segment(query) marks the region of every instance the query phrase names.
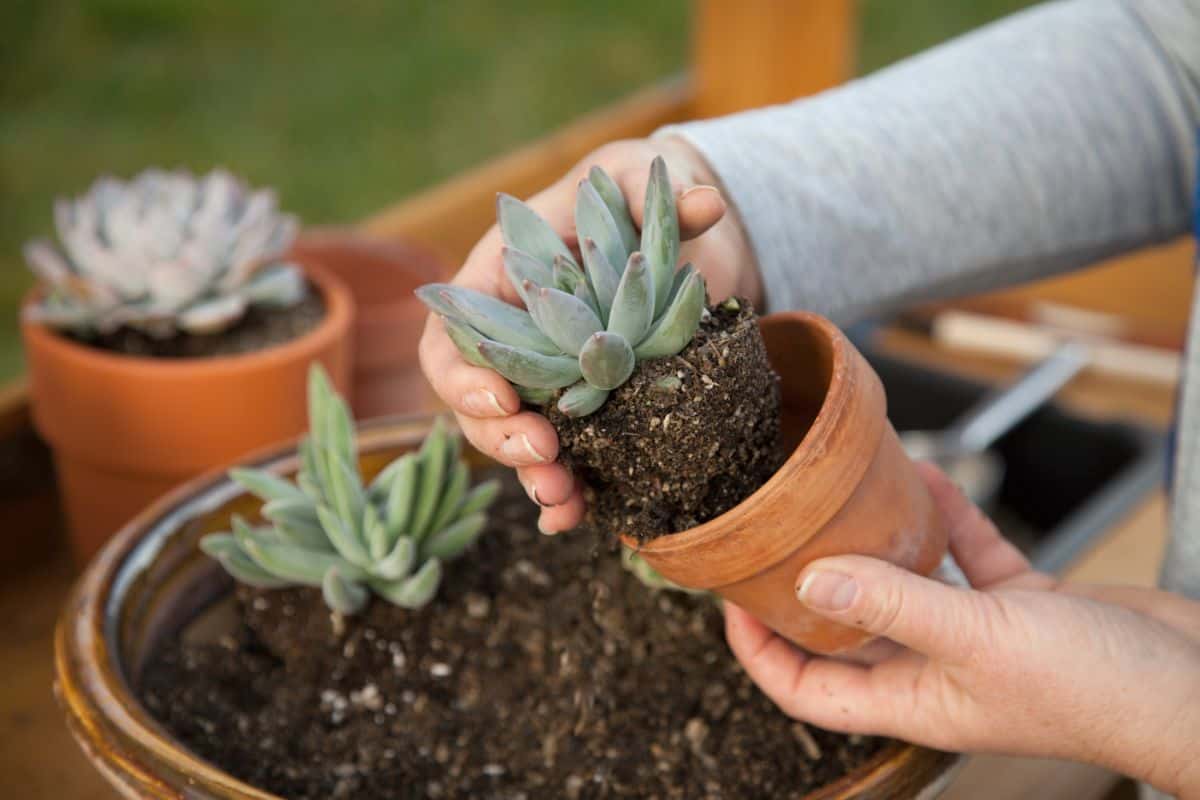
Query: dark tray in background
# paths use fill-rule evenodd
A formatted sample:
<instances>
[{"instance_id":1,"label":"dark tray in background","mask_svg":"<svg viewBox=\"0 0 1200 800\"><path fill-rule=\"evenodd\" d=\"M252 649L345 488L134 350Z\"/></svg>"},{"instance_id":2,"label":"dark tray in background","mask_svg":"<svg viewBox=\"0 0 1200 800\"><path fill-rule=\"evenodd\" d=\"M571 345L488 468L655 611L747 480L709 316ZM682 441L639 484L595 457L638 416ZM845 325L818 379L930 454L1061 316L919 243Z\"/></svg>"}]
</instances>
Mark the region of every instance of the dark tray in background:
<instances>
[{"instance_id":1,"label":"dark tray in background","mask_svg":"<svg viewBox=\"0 0 1200 800\"><path fill-rule=\"evenodd\" d=\"M1005 477L991 514L1001 529L1020 546L1040 569L1058 572L1084 554L1096 538L1107 531L1162 482L1166 463L1164 432L1138 423L1091 419L1049 403L999 440L994 448L1005 462ZM979 400L990 386L875 351L868 345L860 348L882 378L887 394L889 416L897 430L936 430L944 427Z\"/></svg>"}]
</instances>

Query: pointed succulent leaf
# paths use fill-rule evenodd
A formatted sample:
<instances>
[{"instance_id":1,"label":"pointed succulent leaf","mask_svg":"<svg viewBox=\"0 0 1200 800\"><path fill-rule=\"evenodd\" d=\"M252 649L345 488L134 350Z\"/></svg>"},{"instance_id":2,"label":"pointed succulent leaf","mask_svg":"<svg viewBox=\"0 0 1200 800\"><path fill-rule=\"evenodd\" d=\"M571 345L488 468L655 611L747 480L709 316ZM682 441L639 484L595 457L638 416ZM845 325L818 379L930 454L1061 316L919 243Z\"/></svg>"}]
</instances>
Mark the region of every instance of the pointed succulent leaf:
<instances>
[{"instance_id":1,"label":"pointed succulent leaf","mask_svg":"<svg viewBox=\"0 0 1200 800\"><path fill-rule=\"evenodd\" d=\"M307 497L296 499L282 499L272 500L263 505L261 510L262 516L271 521L277 523L294 524L300 526L319 527L319 520L316 514L316 503Z\"/></svg>"},{"instance_id":2,"label":"pointed succulent leaf","mask_svg":"<svg viewBox=\"0 0 1200 800\"><path fill-rule=\"evenodd\" d=\"M443 285L441 296L452 308L456 317L491 339L544 354L552 354L558 352L557 348L537 327L529 313L496 298L477 291L455 286Z\"/></svg>"},{"instance_id":3,"label":"pointed succulent leaf","mask_svg":"<svg viewBox=\"0 0 1200 800\"><path fill-rule=\"evenodd\" d=\"M320 502L325 499L319 482L320 470L317 463L316 447L311 436L302 440L299 446L299 452L301 465L297 478L297 484L304 494L315 502Z\"/></svg>"},{"instance_id":4,"label":"pointed succulent leaf","mask_svg":"<svg viewBox=\"0 0 1200 800\"><path fill-rule=\"evenodd\" d=\"M672 277L678 261L680 248L680 234L675 199L664 159L659 155L652 163L646 194L640 249L647 259L654 285L656 302L655 307L656 316L666 307Z\"/></svg>"},{"instance_id":5,"label":"pointed succulent leaf","mask_svg":"<svg viewBox=\"0 0 1200 800\"><path fill-rule=\"evenodd\" d=\"M585 345L580 354L579 361L583 375L588 384L598 389L609 390L617 388L628 379L636 365L634 352L627 340L617 333L601 332L592 336Z\"/></svg>"},{"instance_id":6,"label":"pointed succulent leaf","mask_svg":"<svg viewBox=\"0 0 1200 800\"><path fill-rule=\"evenodd\" d=\"M499 193L497 200L497 215L504 243L511 247L519 248L548 266L552 265L556 256L561 255L571 260L570 251L556 232L535 212L521 201L507 194Z\"/></svg>"},{"instance_id":7,"label":"pointed succulent leaf","mask_svg":"<svg viewBox=\"0 0 1200 800\"><path fill-rule=\"evenodd\" d=\"M359 539L356 529L357 525L340 517L327 506L322 505L317 508L317 513L328 538L340 556L350 562L359 566L368 567L372 561L364 543Z\"/></svg>"},{"instance_id":8,"label":"pointed succulent leaf","mask_svg":"<svg viewBox=\"0 0 1200 800\"><path fill-rule=\"evenodd\" d=\"M664 357L678 353L692 341L705 309L706 293L703 279L697 272L687 276L671 304L646 337L635 349L636 356L642 360Z\"/></svg>"},{"instance_id":9,"label":"pointed succulent leaf","mask_svg":"<svg viewBox=\"0 0 1200 800\"><path fill-rule=\"evenodd\" d=\"M574 297L584 303L592 312L596 317L598 321L601 317L601 314L599 305L591 290L588 281L584 280L577 284L573 293Z\"/></svg>"},{"instance_id":10,"label":"pointed succulent leaf","mask_svg":"<svg viewBox=\"0 0 1200 800\"><path fill-rule=\"evenodd\" d=\"M453 466L439 502L437 511L429 527L432 532L440 531L460 515L458 510L466 494L469 485L470 471L466 463L454 457L451 461Z\"/></svg>"},{"instance_id":11,"label":"pointed succulent leaf","mask_svg":"<svg viewBox=\"0 0 1200 800\"><path fill-rule=\"evenodd\" d=\"M568 293L573 294L581 282L586 284L587 278L581 268L575 265L573 261L565 258L560 257L555 259L553 268L554 282L554 287Z\"/></svg>"},{"instance_id":12,"label":"pointed succulent leaf","mask_svg":"<svg viewBox=\"0 0 1200 800\"><path fill-rule=\"evenodd\" d=\"M390 543L387 531L376 507L368 502L364 507L362 523L363 538L372 561L377 561L386 555Z\"/></svg>"},{"instance_id":13,"label":"pointed succulent leaf","mask_svg":"<svg viewBox=\"0 0 1200 800\"><path fill-rule=\"evenodd\" d=\"M430 601L436 592L442 573L441 562L434 558L425 562L415 575L398 581L384 581L376 579L368 582L373 591L394 604L406 608L413 609L422 607Z\"/></svg>"},{"instance_id":14,"label":"pointed succulent leaf","mask_svg":"<svg viewBox=\"0 0 1200 800\"><path fill-rule=\"evenodd\" d=\"M374 565L373 572L376 577L389 581L399 580L409 574L416 560L417 549L414 540L407 536L401 536L394 544L391 551Z\"/></svg>"},{"instance_id":15,"label":"pointed succulent leaf","mask_svg":"<svg viewBox=\"0 0 1200 800\"><path fill-rule=\"evenodd\" d=\"M442 494L449 447L448 436L443 419L439 417L424 442L418 456L419 468L419 479L410 531L410 535L418 540L428 532Z\"/></svg>"},{"instance_id":16,"label":"pointed succulent leaf","mask_svg":"<svg viewBox=\"0 0 1200 800\"><path fill-rule=\"evenodd\" d=\"M454 317L441 316L447 334L467 363L477 366L488 367L489 365L478 352L478 344L487 338L467 324Z\"/></svg>"},{"instance_id":17,"label":"pointed succulent leaf","mask_svg":"<svg viewBox=\"0 0 1200 800\"><path fill-rule=\"evenodd\" d=\"M582 254L586 272L599 308L602 322L607 324L619 281L619 275L594 240L586 238L581 241Z\"/></svg>"},{"instance_id":18,"label":"pointed succulent leaf","mask_svg":"<svg viewBox=\"0 0 1200 800\"><path fill-rule=\"evenodd\" d=\"M240 553L241 549L236 537L229 533L213 533L200 538L199 545L201 551L214 558L224 554L233 552Z\"/></svg>"},{"instance_id":19,"label":"pointed succulent leaf","mask_svg":"<svg viewBox=\"0 0 1200 800\"><path fill-rule=\"evenodd\" d=\"M307 550L288 544L255 540L243 545L244 549L254 562L273 575L291 582L314 587L320 586L326 571L332 566L336 566L343 575L352 580L364 580L367 576L364 570L335 554Z\"/></svg>"},{"instance_id":20,"label":"pointed succulent leaf","mask_svg":"<svg viewBox=\"0 0 1200 800\"><path fill-rule=\"evenodd\" d=\"M577 418L589 415L599 409L609 395L609 390L601 389L592 386L585 381L580 381L562 394L557 405L559 410L568 417Z\"/></svg>"},{"instance_id":21,"label":"pointed succulent leaf","mask_svg":"<svg viewBox=\"0 0 1200 800\"><path fill-rule=\"evenodd\" d=\"M247 300L240 295L224 295L190 307L176 316L178 327L192 334L207 335L222 331L244 315L248 306Z\"/></svg>"},{"instance_id":22,"label":"pointed succulent leaf","mask_svg":"<svg viewBox=\"0 0 1200 800\"><path fill-rule=\"evenodd\" d=\"M360 523L365 497L357 471L338 458L330 467L329 489L332 505L347 532L357 538L361 532Z\"/></svg>"},{"instance_id":23,"label":"pointed succulent leaf","mask_svg":"<svg viewBox=\"0 0 1200 800\"><path fill-rule=\"evenodd\" d=\"M552 263L545 264L522 250L512 247L504 246L501 251L506 273L511 283L528 308L529 302L524 285L527 281L536 287L552 286L554 280Z\"/></svg>"},{"instance_id":24,"label":"pointed succulent leaf","mask_svg":"<svg viewBox=\"0 0 1200 800\"><path fill-rule=\"evenodd\" d=\"M635 251L640 247L638 233L633 224L632 216L625 198L621 190L614 180L600 166L594 166L589 170L588 179L608 207L619 230L625 247L626 255Z\"/></svg>"},{"instance_id":25,"label":"pointed succulent leaf","mask_svg":"<svg viewBox=\"0 0 1200 800\"><path fill-rule=\"evenodd\" d=\"M499 494L500 486L499 481L491 480L475 486L465 497L458 510L458 515L464 517L487 509Z\"/></svg>"},{"instance_id":26,"label":"pointed succulent leaf","mask_svg":"<svg viewBox=\"0 0 1200 800\"><path fill-rule=\"evenodd\" d=\"M458 317L458 312L441 293L447 284L439 283L430 283L417 288L414 293L421 302L434 313L444 317Z\"/></svg>"},{"instance_id":27,"label":"pointed succulent leaf","mask_svg":"<svg viewBox=\"0 0 1200 800\"><path fill-rule=\"evenodd\" d=\"M575 219L579 240L589 238L596 242L610 264L621 264L626 261L630 252L626 248L612 213L594 186L588 180L580 181L576 197Z\"/></svg>"},{"instance_id":28,"label":"pointed succulent leaf","mask_svg":"<svg viewBox=\"0 0 1200 800\"><path fill-rule=\"evenodd\" d=\"M239 295L250 304L273 308L286 308L295 305L307 294L307 281L298 267L292 264L278 264L260 270L238 291Z\"/></svg>"},{"instance_id":29,"label":"pointed succulent leaf","mask_svg":"<svg viewBox=\"0 0 1200 800\"><path fill-rule=\"evenodd\" d=\"M233 468L228 473L231 479L256 496L265 501L280 500L291 500L299 502L308 502L306 495L294 484L261 469Z\"/></svg>"},{"instance_id":30,"label":"pointed succulent leaf","mask_svg":"<svg viewBox=\"0 0 1200 800\"><path fill-rule=\"evenodd\" d=\"M456 558L476 540L485 527L486 517L481 512L460 518L452 524L437 531L427 538L421 545L421 558L433 557L446 561Z\"/></svg>"},{"instance_id":31,"label":"pointed succulent leaf","mask_svg":"<svg viewBox=\"0 0 1200 800\"><path fill-rule=\"evenodd\" d=\"M607 331L618 334L631 343L639 343L650 327L653 320L654 304L654 288L648 265L640 253L634 253L630 258L617 289L607 327Z\"/></svg>"},{"instance_id":32,"label":"pointed succulent leaf","mask_svg":"<svg viewBox=\"0 0 1200 800\"><path fill-rule=\"evenodd\" d=\"M329 609L338 613L348 616L359 613L366 605L368 598L368 590L357 584L346 580L335 566L331 566L326 572L321 582L323 598Z\"/></svg>"},{"instance_id":33,"label":"pointed succulent leaf","mask_svg":"<svg viewBox=\"0 0 1200 800\"><path fill-rule=\"evenodd\" d=\"M690 275L697 272L694 266L689 262L674 273L668 301L668 305L673 302L679 291ZM728 298L732 300L735 298Z\"/></svg>"},{"instance_id":34,"label":"pointed succulent leaf","mask_svg":"<svg viewBox=\"0 0 1200 800\"><path fill-rule=\"evenodd\" d=\"M586 303L574 296L553 288L544 288L537 291L532 300L537 310L536 314L543 331L563 352L576 357L589 336L603 329L601 321Z\"/></svg>"},{"instance_id":35,"label":"pointed succulent leaf","mask_svg":"<svg viewBox=\"0 0 1200 800\"><path fill-rule=\"evenodd\" d=\"M528 404L538 406L544 406L553 401L557 393L556 390L550 389L536 388L517 385L514 388L522 401Z\"/></svg>"},{"instance_id":36,"label":"pointed succulent leaf","mask_svg":"<svg viewBox=\"0 0 1200 800\"><path fill-rule=\"evenodd\" d=\"M261 567L243 552L239 550L213 554L224 569L237 581L256 588L269 589L281 588L289 585L289 581L285 578L274 575Z\"/></svg>"},{"instance_id":37,"label":"pointed succulent leaf","mask_svg":"<svg viewBox=\"0 0 1200 800\"><path fill-rule=\"evenodd\" d=\"M386 525L390 540L394 540L405 533L411 519L418 482L418 458L416 453L407 453L396 462L397 467L391 480L386 501Z\"/></svg>"},{"instance_id":38,"label":"pointed succulent leaf","mask_svg":"<svg viewBox=\"0 0 1200 800\"><path fill-rule=\"evenodd\" d=\"M519 385L537 389L555 389L567 386L578 380L581 375L578 361L575 357L545 355L514 347L498 342L484 342L479 345L479 351L489 365L510 381Z\"/></svg>"}]
</instances>

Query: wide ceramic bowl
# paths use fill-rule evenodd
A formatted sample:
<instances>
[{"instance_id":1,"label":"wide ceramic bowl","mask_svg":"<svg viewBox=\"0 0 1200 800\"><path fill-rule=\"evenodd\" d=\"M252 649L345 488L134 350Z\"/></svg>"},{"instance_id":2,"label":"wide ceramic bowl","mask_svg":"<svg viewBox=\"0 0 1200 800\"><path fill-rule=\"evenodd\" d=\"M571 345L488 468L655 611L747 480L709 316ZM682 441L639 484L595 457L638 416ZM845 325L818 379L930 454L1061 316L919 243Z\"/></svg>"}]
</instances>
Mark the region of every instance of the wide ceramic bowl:
<instances>
[{"instance_id":1,"label":"wide ceramic bowl","mask_svg":"<svg viewBox=\"0 0 1200 800\"><path fill-rule=\"evenodd\" d=\"M72 590L57 627L55 646L56 693L72 732L91 762L124 796L132 798L228 798L277 800L276 796L242 782L190 752L150 715L134 691L147 659L164 637L180 630L231 590L231 582L214 562L198 550L197 541L207 533L227 529L232 513L252 514L259 503L219 471L198 478L161 499L130 523L100 552ZM807 800L935 798L950 780L958 756L896 742L837 782L807 796ZM368 478L400 454L418 446L431 426L432 417L381 419L359 428L360 465ZM299 466L294 445L247 461L255 466L293 473ZM484 457L470 451L473 463L485 463Z\"/></svg>"}]
</instances>

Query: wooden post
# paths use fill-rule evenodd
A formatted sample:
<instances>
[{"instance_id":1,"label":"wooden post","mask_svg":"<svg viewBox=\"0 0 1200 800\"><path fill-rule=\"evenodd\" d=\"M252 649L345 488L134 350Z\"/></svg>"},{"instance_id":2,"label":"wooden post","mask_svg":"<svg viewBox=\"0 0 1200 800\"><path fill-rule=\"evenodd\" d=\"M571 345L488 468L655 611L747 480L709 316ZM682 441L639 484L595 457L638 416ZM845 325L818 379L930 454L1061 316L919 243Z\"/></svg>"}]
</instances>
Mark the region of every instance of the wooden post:
<instances>
[{"instance_id":1,"label":"wooden post","mask_svg":"<svg viewBox=\"0 0 1200 800\"><path fill-rule=\"evenodd\" d=\"M839 85L853 74L857 35L856 4L851 0L696 0L694 7L693 71L697 93L696 116L709 117L786 101Z\"/></svg>"}]
</instances>

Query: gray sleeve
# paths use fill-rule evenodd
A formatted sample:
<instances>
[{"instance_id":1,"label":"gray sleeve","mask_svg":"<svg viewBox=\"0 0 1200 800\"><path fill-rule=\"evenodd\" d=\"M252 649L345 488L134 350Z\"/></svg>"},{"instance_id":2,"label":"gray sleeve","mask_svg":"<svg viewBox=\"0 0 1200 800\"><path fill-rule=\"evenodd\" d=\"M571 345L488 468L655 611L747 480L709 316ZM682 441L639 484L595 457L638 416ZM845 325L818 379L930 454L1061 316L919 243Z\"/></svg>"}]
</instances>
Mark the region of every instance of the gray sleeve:
<instances>
[{"instance_id":1,"label":"gray sleeve","mask_svg":"<svg viewBox=\"0 0 1200 800\"><path fill-rule=\"evenodd\" d=\"M1197 131L1200 126L1200 0L1068 0L1032 8L845 86L795 103L666 128L656 134L684 136L707 158L744 221L763 274L770 309L806 307L845 322L906 302L978 291L1075 268L1130 249L1166 240L1186 231L1193 201Z\"/></svg>"}]
</instances>

